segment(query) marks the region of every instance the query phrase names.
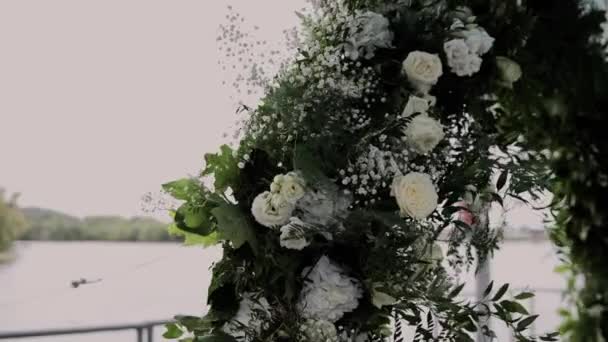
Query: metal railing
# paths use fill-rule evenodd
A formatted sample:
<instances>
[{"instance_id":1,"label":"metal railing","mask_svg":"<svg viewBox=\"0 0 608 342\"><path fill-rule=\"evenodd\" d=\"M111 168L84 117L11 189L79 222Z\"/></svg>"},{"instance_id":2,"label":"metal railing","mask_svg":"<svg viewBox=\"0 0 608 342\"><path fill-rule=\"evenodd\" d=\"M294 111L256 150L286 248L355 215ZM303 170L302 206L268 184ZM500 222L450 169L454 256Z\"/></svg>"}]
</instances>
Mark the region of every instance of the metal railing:
<instances>
[{"instance_id":1,"label":"metal railing","mask_svg":"<svg viewBox=\"0 0 608 342\"><path fill-rule=\"evenodd\" d=\"M12 331L0 331L0 340L5 339L13 339L35 337L62 336L66 335L85 334L104 332L113 332L120 331L135 330L137 338L137 342L144 342L144 336L147 342L154 342L154 327L163 325L173 321L171 320L162 320L160 321L149 321L133 324L108 325L72 328L38 330L18 331L10 332Z\"/></svg>"}]
</instances>

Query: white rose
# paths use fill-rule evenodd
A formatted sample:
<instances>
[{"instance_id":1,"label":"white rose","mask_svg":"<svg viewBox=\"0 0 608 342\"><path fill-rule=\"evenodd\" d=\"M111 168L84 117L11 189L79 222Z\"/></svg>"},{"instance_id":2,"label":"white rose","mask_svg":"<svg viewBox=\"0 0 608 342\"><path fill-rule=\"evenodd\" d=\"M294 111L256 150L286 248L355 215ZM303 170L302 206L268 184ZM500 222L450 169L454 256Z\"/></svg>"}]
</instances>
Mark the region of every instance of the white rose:
<instances>
[{"instance_id":1,"label":"white rose","mask_svg":"<svg viewBox=\"0 0 608 342\"><path fill-rule=\"evenodd\" d=\"M430 176L428 174L412 172L404 176L397 176L394 180L392 186L391 193L395 198L401 210L401 214L419 220L425 219L436 209L438 202L438 195Z\"/></svg>"},{"instance_id":2,"label":"white rose","mask_svg":"<svg viewBox=\"0 0 608 342\"><path fill-rule=\"evenodd\" d=\"M249 341L244 331L243 326L258 333L259 334L262 329L263 321L270 318L270 306L268 302L265 298L255 298L254 294L249 293L245 293L241 301L240 301L238 310L236 314L229 322L225 324L222 330L228 334L239 339L240 340Z\"/></svg>"},{"instance_id":3,"label":"white rose","mask_svg":"<svg viewBox=\"0 0 608 342\"><path fill-rule=\"evenodd\" d=\"M506 57L498 56L496 59L496 64L499 72L500 80L499 82L504 86L508 88L512 88L513 83L517 82L521 78L522 74L522 70L519 64L512 60Z\"/></svg>"},{"instance_id":4,"label":"white rose","mask_svg":"<svg viewBox=\"0 0 608 342\"><path fill-rule=\"evenodd\" d=\"M447 57L448 63L452 71L459 76L470 76L478 72L481 68L482 60L479 56L471 52L470 48L466 43L464 39L454 39L444 43L444 50Z\"/></svg>"},{"instance_id":5,"label":"white rose","mask_svg":"<svg viewBox=\"0 0 608 342\"><path fill-rule=\"evenodd\" d=\"M281 176L278 184L276 181L271 184L271 190L273 189L273 185L279 189L279 194L288 202L294 204L299 200L305 195L306 182L298 173L294 172L290 172Z\"/></svg>"},{"instance_id":6,"label":"white rose","mask_svg":"<svg viewBox=\"0 0 608 342\"><path fill-rule=\"evenodd\" d=\"M443 126L436 120L426 115L418 115L411 120L404 132L410 147L416 152L420 154L426 154L432 151L444 137Z\"/></svg>"},{"instance_id":7,"label":"white rose","mask_svg":"<svg viewBox=\"0 0 608 342\"><path fill-rule=\"evenodd\" d=\"M488 34L483 28L479 27L474 27L459 33L464 37L465 41L471 52L480 56L486 54L492 47L495 39Z\"/></svg>"},{"instance_id":8,"label":"white rose","mask_svg":"<svg viewBox=\"0 0 608 342\"><path fill-rule=\"evenodd\" d=\"M428 93L433 85L435 85L440 77L443 73L441 60L437 55L419 51L412 51L407 57L403 63L403 70L412 86L420 92L423 93Z\"/></svg>"},{"instance_id":9,"label":"white rose","mask_svg":"<svg viewBox=\"0 0 608 342\"><path fill-rule=\"evenodd\" d=\"M292 217L289 223L282 227L281 226L280 245L283 247L288 249L301 250L308 246L311 243L306 239L305 232L307 225L297 217Z\"/></svg>"},{"instance_id":10,"label":"white rose","mask_svg":"<svg viewBox=\"0 0 608 342\"><path fill-rule=\"evenodd\" d=\"M404 109L403 114L404 117L408 117L414 114L419 113L426 114L430 108L430 104L428 99L412 95L411 95Z\"/></svg>"},{"instance_id":11,"label":"white rose","mask_svg":"<svg viewBox=\"0 0 608 342\"><path fill-rule=\"evenodd\" d=\"M303 317L311 319L326 320L332 322L338 321L346 312L350 312L356 309L359 304L359 299L363 297L363 290L359 281L345 274L343 270L334 264L324 255L312 269L306 268L303 272L307 277L301 292L299 300L297 305Z\"/></svg>"},{"instance_id":12,"label":"white rose","mask_svg":"<svg viewBox=\"0 0 608 342\"><path fill-rule=\"evenodd\" d=\"M280 196L274 195L270 192L264 192L256 197L253 202L251 210L253 215L257 222L266 227L273 227L285 224L292 215L294 208L293 204L287 202Z\"/></svg>"}]
</instances>

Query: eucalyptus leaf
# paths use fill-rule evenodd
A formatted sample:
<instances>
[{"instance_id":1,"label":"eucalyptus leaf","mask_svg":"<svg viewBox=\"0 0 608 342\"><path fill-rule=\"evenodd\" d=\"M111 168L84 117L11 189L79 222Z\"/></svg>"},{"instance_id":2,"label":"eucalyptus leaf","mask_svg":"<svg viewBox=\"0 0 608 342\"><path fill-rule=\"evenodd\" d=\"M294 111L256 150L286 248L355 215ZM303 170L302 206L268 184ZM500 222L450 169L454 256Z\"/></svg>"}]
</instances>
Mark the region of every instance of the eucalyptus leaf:
<instances>
[{"instance_id":1,"label":"eucalyptus leaf","mask_svg":"<svg viewBox=\"0 0 608 342\"><path fill-rule=\"evenodd\" d=\"M509 283L502 285L492 299L492 301L496 302L497 301L501 299L507 291L509 287Z\"/></svg>"}]
</instances>

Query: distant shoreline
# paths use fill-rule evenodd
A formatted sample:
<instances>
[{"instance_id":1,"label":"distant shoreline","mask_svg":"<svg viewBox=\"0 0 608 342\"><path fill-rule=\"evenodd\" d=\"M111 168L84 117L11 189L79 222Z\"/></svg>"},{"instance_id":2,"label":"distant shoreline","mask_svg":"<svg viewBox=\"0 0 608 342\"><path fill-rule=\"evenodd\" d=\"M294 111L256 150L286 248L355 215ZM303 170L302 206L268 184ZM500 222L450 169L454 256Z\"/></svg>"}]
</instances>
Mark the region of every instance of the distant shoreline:
<instances>
[{"instance_id":1,"label":"distant shoreline","mask_svg":"<svg viewBox=\"0 0 608 342\"><path fill-rule=\"evenodd\" d=\"M33 239L28 239L26 240L16 240L15 242L23 243L34 242L52 242L69 243L88 242L92 242L123 243L153 243L174 244L181 244L181 241L173 240L175 241L167 240L55 240L49 239L45 240L43 239L39 240ZM0 259L2 254L0 253Z\"/></svg>"},{"instance_id":2,"label":"distant shoreline","mask_svg":"<svg viewBox=\"0 0 608 342\"><path fill-rule=\"evenodd\" d=\"M0 252L0 264L6 263L10 262L14 260L16 256L15 253L11 252L13 251L9 249L9 250L4 252Z\"/></svg>"}]
</instances>

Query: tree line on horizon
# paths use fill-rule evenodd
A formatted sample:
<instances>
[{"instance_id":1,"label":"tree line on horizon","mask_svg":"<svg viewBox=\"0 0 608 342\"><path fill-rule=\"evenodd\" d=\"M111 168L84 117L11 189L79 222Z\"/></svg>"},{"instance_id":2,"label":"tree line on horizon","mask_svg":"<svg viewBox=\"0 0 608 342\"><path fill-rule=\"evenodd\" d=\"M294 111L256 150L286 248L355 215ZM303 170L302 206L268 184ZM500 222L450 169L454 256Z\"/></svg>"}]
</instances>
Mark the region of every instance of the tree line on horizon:
<instances>
[{"instance_id":1,"label":"tree line on horizon","mask_svg":"<svg viewBox=\"0 0 608 342\"><path fill-rule=\"evenodd\" d=\"M0 188L0 253L10 248L12 242L24 233L27 225L25 216L19 209L17 205L19 194L13 194L8 197L4 189Z\"/></svg>"},{"instance_id":2,"label":"tree line on horizon","mask_svg":"<svg viewBox=\"0 0 608 342\"><path fill-rule=\"evenodd\" d=\"M139 217L127 218L119 216L90 216L82 218L75 217L58 211L40 208L20 208L17 204L19 193L8 196L4 190L0 187L0 252L6 252L15 240L58 241L173 241L177 240L170 235L167 229L167 223L148 217Z\"/></svg>"},{"instance_id":3,"label":"tree line on horizon","mask_svg":"<svg viewBox=\"0 0 608 342\"><path fill-rule=\"evenodd\" d=\"M119 216L91 216L80 218L69 215L53 210L37 208L23 208L22 211L26 219L28 226L24 233L19 236L19 240L67 241L82 241L86 240L101 241L174 241L167 230L167 224L149 217L140 217L126 218Z\"/></svg>"}]
</instances>

